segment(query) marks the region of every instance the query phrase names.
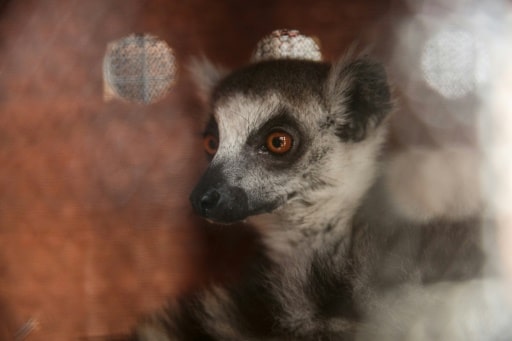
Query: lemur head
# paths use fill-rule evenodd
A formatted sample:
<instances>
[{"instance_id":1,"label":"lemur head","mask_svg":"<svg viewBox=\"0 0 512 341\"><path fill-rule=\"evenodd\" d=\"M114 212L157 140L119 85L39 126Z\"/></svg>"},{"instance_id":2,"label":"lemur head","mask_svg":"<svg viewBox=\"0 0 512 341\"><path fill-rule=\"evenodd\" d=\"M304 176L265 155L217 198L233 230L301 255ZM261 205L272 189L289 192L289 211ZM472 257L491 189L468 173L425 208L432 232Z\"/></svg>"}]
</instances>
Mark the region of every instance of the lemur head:
<instances>
[{"instance_id":1,"label":"lemur head","mask_svg":"<svg viewBox=\"0 0 512 341\"><path fill-rule=\"evenodd\" d=\"M210 220L223 223L237 222L253 215L274 212L285 212L288 206L312 205L312 201L330 200L334 195L349 203L360 200L374 177L376 156L385 134L385 125L381 124L391 108L390 94L384 69L379 63L364 59L343 60L333 65L319 62L295 60L275 60L256 63L231 73L217 82L213 79L207 79L206 83L214 85L210 94L212 115L205 133L205 148L212 161L191 195L191 203L198 214ZM215 76L219 76L219 72L209 72Z\"/></svg>"}]
</instances>

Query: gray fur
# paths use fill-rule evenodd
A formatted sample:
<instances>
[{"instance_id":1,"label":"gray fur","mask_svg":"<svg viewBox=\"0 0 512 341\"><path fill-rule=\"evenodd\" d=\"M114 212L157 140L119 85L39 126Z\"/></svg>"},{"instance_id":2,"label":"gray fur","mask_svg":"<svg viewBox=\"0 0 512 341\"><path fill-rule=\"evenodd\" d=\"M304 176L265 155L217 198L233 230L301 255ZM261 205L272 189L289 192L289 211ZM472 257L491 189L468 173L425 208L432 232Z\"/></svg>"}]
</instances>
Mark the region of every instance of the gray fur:
<instances>
[{"instance_id":1,"label":"gray fur","mask_svg":"<svg viewBox=\"0 0 512 341\"><path fill-rule=\"evenodd\" d=\"M198 214L220 223L245 220L261 233L261 246L257 257L248 267L237 285L214 288L179 300L139 326L135 340L372 340L384 336L390 340L406 340L416 332L414 322L443 333L429 309L421 309L432 293L441 299L438 282L458 283L482 274L483 256L478 230L479 220L470 218L454 223L435 220L414 222L401 218L387 198L387 187L379 182L381 149L386 137L386 120L393 106L383 66L369 59L344 58L335 64L288 60L263 62L237 70L216 83L221 72L212 71L210 63L204 87L212 97L211 107L216 124L209 128L219 135L220 145L207 170L191 195L191 201ZM291 151L283 156L276 156L261 148L266 135L276 128L289 132L295 139Z\"/></svg>"}]
</instances>

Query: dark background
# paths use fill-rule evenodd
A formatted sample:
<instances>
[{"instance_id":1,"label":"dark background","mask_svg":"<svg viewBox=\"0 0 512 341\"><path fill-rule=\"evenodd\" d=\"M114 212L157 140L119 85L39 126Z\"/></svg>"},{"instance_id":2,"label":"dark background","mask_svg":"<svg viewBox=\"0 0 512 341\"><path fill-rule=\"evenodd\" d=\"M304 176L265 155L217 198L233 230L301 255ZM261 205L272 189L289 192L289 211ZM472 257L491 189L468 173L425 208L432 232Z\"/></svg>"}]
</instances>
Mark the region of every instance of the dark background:
<instances>
[{"instance_id":1,"label":"dark background","mask_svg":"<svg viewBox=\"0 0 512 341\"><path fill-rule=\"evenodd\" d=\"M127 332L141 315L159 308L166 298L196 287L212 277L229 278L250 251L252 236L245 228L209 226L193 216L188 201L188 194L206 165L200 138L202 110L196 99L185 66L190 56L204 54L220 65L235 67L247 63L258 39L278 28L292 28L319 38L326 59L335 59L354 41L374 44L376 54L386 59L388 50L393 44L392 28L407 11L405 6L390 0L316 0L251 1L165 0L90 0L15 0L0 4L0 339L10 340L29 321L36 321L39 326L27 336L27 340L68 340ZM158 103L146 106L114 100L106 102L103 98L102 62L107 43L135 32L148 32L166 41L175 51L180 69L178 81L167 97ZM421 127L409 124L407 137L393 138L394 146L430 140Z\"/></svg>"}]
</instances>

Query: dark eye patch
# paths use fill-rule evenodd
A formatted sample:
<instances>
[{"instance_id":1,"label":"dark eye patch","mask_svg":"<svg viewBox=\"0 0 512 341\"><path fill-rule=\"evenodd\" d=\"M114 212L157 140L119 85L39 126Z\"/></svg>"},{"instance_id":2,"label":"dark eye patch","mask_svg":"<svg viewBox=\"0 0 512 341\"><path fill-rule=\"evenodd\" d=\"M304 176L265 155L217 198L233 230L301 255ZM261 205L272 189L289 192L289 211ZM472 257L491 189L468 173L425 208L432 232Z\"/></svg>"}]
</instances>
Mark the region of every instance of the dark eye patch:
<instances>
[{"instance_id":1,"label":"dark eye patch","mask_svg":"<svg viewBox=\"0 0 512 341\"><path fill-rule=\"evenodd\" d=\"M218 149L219 138L219 134L218 127L216 120L212 114L211 117L203 133L203 141L208 140L208 144L205 149L206 151L207 158L211 161L212 160L215 153L211 151ZM211 143L215 143L215 146L211 145Z\"/></svg>"},{"instance_id":2,"label":"dark eye patch","mask_svg":"<svg viewBox=\"0 0 512 341\"><path fill-rule=\"evenodd\" d=\"M219 135L218 126L214 116L212 114L210 118L210 119L203 133L203 137L204 137L208 135L212 135L218 138L219 138Z\"/></svg>"},{"instance_id":3,"label":"dark eye patch","mask_svg":"<svg viewBox=\"0 0 512 341\"><path fill-rule=\"evenodd\" d=\"M263 159L266 165L270 167L287 167L296 162L304 153L307 143L307 139L303 132L304 130L296 119L292 115L289 110L282 108L273 117L251 133L247 140L247 147L253 151L257 151L259 157ZM288 134L293 138L293 145L289 152L282 155L276 155L269 152L266 146L268 137L273 133L282 131Z\"/></svg>"}]
</instances>

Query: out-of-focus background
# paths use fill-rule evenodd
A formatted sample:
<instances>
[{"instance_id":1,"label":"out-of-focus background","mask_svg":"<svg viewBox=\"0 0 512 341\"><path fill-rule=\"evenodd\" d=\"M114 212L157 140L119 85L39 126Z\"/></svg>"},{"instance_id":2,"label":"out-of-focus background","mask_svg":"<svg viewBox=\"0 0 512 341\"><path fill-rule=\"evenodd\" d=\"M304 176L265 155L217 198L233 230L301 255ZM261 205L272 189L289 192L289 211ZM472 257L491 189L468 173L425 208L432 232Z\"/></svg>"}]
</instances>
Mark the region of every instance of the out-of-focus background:
<instances>
[{"instance_id":1,"label":"out-of-focus background","mask_svg":"<svg viewBox=\"0 0 512 341\"><path fill-rule=\"evenodd\" d=\"M398 150L416 145L437 146L454 144L481 149L481 140L501 141L488 131L493 124L503 128L498 111L508 109L498 101L510 101L510 65L497 48L510 36L510 1L489 1L485 6L476 1L320 0L242 1L102 0L0 0L0 340L77 340L128 332L140 316L159 308L168 297L196 288L211 279L230 280L251 252L253 234L244 226L214 227L193 216L187 196L206 165L201 139L203 111L186 68L191 56L206 55L216 63L233 68L247 63L258 40L278 28L296 29L318 38L325 59L334 60L354 42L372 46L372 53L387 63L397 96L399 109L392 124L391 149ZM165 98L147 106L104 96L103 61L109 43L134 33L149 33L168 43L175 53L179 77ZM480 115L484 108L497 113L498 119Z\"/></svg>"}]
</instances>

